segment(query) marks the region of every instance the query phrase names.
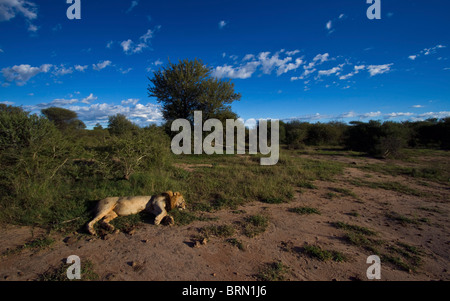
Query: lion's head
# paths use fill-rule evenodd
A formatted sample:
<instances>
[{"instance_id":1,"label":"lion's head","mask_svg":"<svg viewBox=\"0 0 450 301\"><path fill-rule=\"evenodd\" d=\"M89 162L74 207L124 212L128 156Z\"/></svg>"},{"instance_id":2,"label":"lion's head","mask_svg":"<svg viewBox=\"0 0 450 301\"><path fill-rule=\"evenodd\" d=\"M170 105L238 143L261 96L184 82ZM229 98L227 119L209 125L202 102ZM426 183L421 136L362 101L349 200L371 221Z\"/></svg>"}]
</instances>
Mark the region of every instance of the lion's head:
<instances>
[{"instance_id":1,"label":"lion's head","mask_svg":"<svg viewBox=\"0 0 450 301\"><path fill-rule=\"evenodd\" d=\"M187 209L186 208L186 202L180 192L177 192L173 193L172 191L168 191L166 192L170 198L170 205L171 209L177 208L181 210Z\"/></svg>"}]
</instances>

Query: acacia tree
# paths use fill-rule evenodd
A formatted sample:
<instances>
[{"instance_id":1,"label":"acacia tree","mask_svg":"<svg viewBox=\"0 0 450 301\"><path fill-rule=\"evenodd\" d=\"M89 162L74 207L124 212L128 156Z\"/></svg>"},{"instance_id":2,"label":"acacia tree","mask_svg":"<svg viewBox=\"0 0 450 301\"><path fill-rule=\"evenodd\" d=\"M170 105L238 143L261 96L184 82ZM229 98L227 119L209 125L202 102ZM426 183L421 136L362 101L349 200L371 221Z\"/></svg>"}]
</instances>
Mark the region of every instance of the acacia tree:
<instances>
[{"instance_id":1,"label":"acacia tree","mask_svg":"<svg viewBox=\"0 0 450 301\"><path fill-rule=\"evenodd\" d=\"M78 119L78 116L76 112L67 109L56 107L51 107L41 110L42 114L55 124L56 127L61 130L72 129L85 129L86 125L82 121Z\"/></svg>"},{"instance_id":2,"label":"acacia tree","mask_svg":"<svg viewBox=\"0 0 450 301\"><path fill-rule=\"evenodd\" d=\"M231 110L230 104L236 100L240 100L241 95L234 92L234 85L229 79L228 81L215 78L210 74L212 70L198 59L190 60L186 59L175 64L169 61L167 66L154 73L152 79L149 76L148 97L156 97L158 102L162 104L162 110L163 118L169 122L179 118L183 118L193 122L193 111L198 110L203 111L203 119L217 118L220 120L224 118L237 117Z\"/></svg>"}]
</instances>

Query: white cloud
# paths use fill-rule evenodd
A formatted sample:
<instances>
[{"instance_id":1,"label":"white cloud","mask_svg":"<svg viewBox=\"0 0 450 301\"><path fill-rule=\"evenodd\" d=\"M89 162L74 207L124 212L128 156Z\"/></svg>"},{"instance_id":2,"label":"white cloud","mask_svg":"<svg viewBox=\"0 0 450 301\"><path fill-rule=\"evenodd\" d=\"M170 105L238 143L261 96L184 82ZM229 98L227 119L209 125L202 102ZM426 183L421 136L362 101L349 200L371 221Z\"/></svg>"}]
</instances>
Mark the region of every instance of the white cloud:
<instances>
[{"instance_id":1,"label":"white cloud","mask_svg":"<svg viewBox=\"0 0 450 301\"><path fill-rule=\"evenodd\" d=\"M151 63L149 67L146 68L147 72L152 72L154 71L153 66L157 67L158 66L163 65L163 62L159 59L157 59L157 60Z\"/></svg>"},{"instance_id":2,"label":"white cloud","mask_svg":"<svg viewBox=\"0 0 450 301\"><path fill-rule=\"evenodd\" d=\"M142 52L142 50L148 47L148 45L144 43L140 43L138 44L132 49L132 53L138 53Z\"/></svg>"},{"instance_id":3,"label":"white cloud","mask_svg":"<svg viewBox=\"0 0 450 301\"><path fill-rule=\"evenodd\" d=\"M350 112L340 114L338 117L339 118L353 118L358 116L354 111L350 111Z\"/></svg>"},{"instance_id":4,"label":"white cloud","mask_svg":"<svg viewBox=\"0 0 450 301\"><path fill-rule=\"evenodd\" d=\"M245 61L252 60L256 57L255 56L254 54L249 54L245 55L242 61Z\"/></svg>"},{"instance_id":5,"label":"white cloud","mask_svg":"<svg viewBox=\"0 0 450 301\"><path fill-rule=\"evenodd\" d=\"M144 43L148 43L146 42L153 37L154 31L153 31L150 29L148 29L146 33L140 37L140 41L141 39Z\"/></svg>"},{"instance_id":6,"label":"white cloud","mask_svg":"<svg viewBox=\"0 0 450 301\"><path fill-rule=\"evenodd\" d=\"M429 55L434 54L436 53L438 49L442 49L447 47L444 45L439 44L435 46L434 47L426 48L422 50L418 53L413 55L408 56L409 59L414 60L421 56L422 55L428 56Z\"/></svg>"},{"instance_id":7,"label":"white cloud","mask_svg":"<svg viewBox=\"0 0 450 301\"><path fill-rule=\"evenodd\" d=\"M144 126L156 122L162 122L162 113L159 105L149 104L143 105L138 103L134 104L130 103L127 105L116 105L105 103L97 103L86 106L71 106L67 108L76 112L81 120L85 122L88 125L93 125L97 123L106 123L109 117L118 114L123 114L131 121L139 125Z\"/></svg>"},{"instance_id":8,"label":"white cloud","mask_svg":"<svg viewBox=\"0 0 450 301\"><path fill-rule=\"evenodd\" d=\"M284 52L287 54L285 55L292 56L300 52L300 50L294 50L292 51L288 51Z\"/></svg>"},{"instance_id":9,"label":"white cloud","mask_svg":"<svg viewBox=\"0 0 450 301\"><path fill-rule=\"evenodd\" d=\"M131 99L123 100L122 99L121 104L124 105L131 104L136 105L139 101L139 99L135 99L129 98Z\"/></svg>"},{"instance_id":10,"label":"white cloud","mask_svg":"<svg viewBox=\"0 0 450 301\"><path fill-rule=\"evenodd\" d=\"M85 98L84 97L81 101L81 103L89 104L93 101L97 100L97 97L94 96L93 93L89 93L91 94Z\"/></svg>"},{"instance_id":11,"label":"white cloud","mask_svg":"<svg viewBox=\"0 0 450 301\"><path fill-rule=\"evenodd\" d=\"M305 62L300 58L296 58L293 62L293 58L291 55L280 59L280 53L285 51L279 51L272 55L270 52L262 52L257 55L248 54L244 57L240 66L233 66L226 64L222 66L217 66L213 71L213 76L220 78L226 77L244 79L251 77L259 68L263 74L270 74L276 69L277 77L290 71L295 70ZM230 58L236 61L238 57L230 56ZM298 53L298 51L288 53Z\"/></svg>"},{"instance_id":12,"label":"white cloud","mask_svg":"<svg viewBox=\"0 0 450 301\"><path fill-rule=\"evenodd\" d=\"M438 49L445 48L447 47L443 45L437 45L435 46L430 48L426 48L421 52L425 55L429 55L435 53L436 53L437 48Z\"/></svg>"},{"instance_id":13,"label":"white cloud","mask_svg":"<svg viewBox=\"0 0 450 301\"><path fill-rule=\"evenodd\" d=\"M320 64L321 63L325 62L329 60L329 53L325 53L323 54L319 54L314 57L313 62L317 62L317 60Z\"/></svg>"},{"instance_id":14,"label":"white cloud","mask_svg":"<svg viewBox=\"0 0 450 301\"><path fill-rule=\"evenodd\" d=\"M122 74L126 74L133 70L134 69L130 67L130 68L127 69L119 68L119 70Z\"/></svg>"},{"instance_id":15,"label":"white cloud","mask_svg":"<svg viewBox=\"0 0 450 301\"><path fill-rule=\"evenodd\" d=\"M114 41L109 41L106 46L106 48L110 49L114 43Z\"/></svg>"},{"instance_id":16,"label":"white cloud","mask_svg":"<svg viewBox=\"0 0 450 301\"><path fill-rule=\"evenodd\" d=\"M139 39L140 42L136 43L130 39L121 42L120 44L122 47L123 51L127 54L133 54L142 52L143 50L144 49L149 47L150 40L153 38L154 34L157 30L161 28L161 26L157 26L154 30L148 29L146 33L142 35Z\"/></svg>"},{"instance_id":17,"label":"white cloud","mask_svg":"<svg viewBox=\"0 0 450 301\"><path fill-rule=\"evenodd\" d=\"M32 20L37 18L37 9L35 4L31 2L23 0L0 0L0 21L8 21L16 17L16 15L21 15L28 20Z\"/></svg>"},{"instance_id":18,"label":"white cloud","mask_svg":"<svg viewBox=\"0 0 450 301\"><path fill-rule=\"evenodd\" d=\"M10 105L14 105L16 103L9 101L0 101L0 104Z\"/></svg>"},{"instance_id":19,"label":"white cloud","mask_svg":"<svg viewBox=\"0 0 450 301\"><path fill-rule=\"evenodd\" d=\"M289 72L287 71L296 70L302 63L303 65L303 60L299 58L298 57L295 61L295 63L290 63L281 65L278 69L277 71L277 75L279 75Z\"/></svg>"},{"instance_id":20,"label":"white cloud","mask_svg":"<svg viewBox=\"0 0 450 301\"><path fill-rule=\"evenodd\" d=\"M372 112L361 114L360 113L359 118L364 119L368 118L372 118L381 116L381 112L379 111L375 112Z\"/></svg>"},{"instance_id":21,"label":"white cloud","mask_svg":"<svg viewBox=\"0 0 450 301\"><path fill-rule=\"evenodd\" d=\"M133 9L133 8L137 6L139 2L134 0L135 1L132 1L130 6L126 12L127 13L131 12Z\"/></svg>"},{"instance_id":22,"label":"white cloud","mask_svg":"<svg viewBox=\"0 0 450 301\"><path fill-rule=\"evenodd\" d=\"M55 65L55 70L53 72L54 75L59 76L60 76L73 73L73 67L65 68L62 64L61 67L56 67Z\"/></svg>"},{"instance_id":23,"label":"white cloud","mask_svg":"<svg viewBox=\"0 0 450 301\"><path fill-rule=\"evenodd\" d=\"M427 119L432 118L442 119L450 116L450 111L433 112L429 112L420 114L416 114L409 112L403 112L381 113L381 111L362 113L357 113L354 111L349 111L349 112L333 115L320 114L320 113L304 115L296 117L287 118L282 120L289 122L294 120L305 121L314 121L326 119L329 120L344 119L357 120L378 119L381 117L387 119L399 118L402 120L406 119L409 120L418 121Z\"/></svg>"},{"instance_id":24,"label":"white cloud","mask_svg":"<svg viewBox=\"0 0 450 301\"><path fill-rule=\"evenodd\" d=\"M53 100L49 103L41 103L37 105L35 107L44 108L56 106L65 106L73 104L78 102L80 100L76 99L71 99L59 98Z\"/></svg>"},{"instance_id":25,"label":"white cloud","mask_svg":"<svg viewBox=\"0 0 450 301\"><path fill-rule=\"evenodd\" d=\"M367 66L369 72L371 77L376 75L385 73L390 71L390 69L393 64L392 62L391 64L377 65L371 65Z\"/></svg>"},{"instance_id":26,"label":"white cloud","mask_svg":"<svg viewBox=\"0 0 450 301\"><path fill-rule=\"evenodd\" d=\"M230 78L245 79L250 78L257 69L257 67L261 64L258 62L251 62L239 67L235 67L227 65L222 66L218 66L213 70L212 75L213 76L219 78Z\"/></svg>"},{"instance_id":27,"label":"white cloud","mask_svg":"<svg viewBox=\"0 0 450 301\"><path fill-rule=\"evenodd\" d=\"M126 41L121 42L121 46L122 46L124 52L129 52L129 51L131 48L131 46L133 42L131 39L129 39Z\"/></svg>"},{"instance_id":28,"label":"white cloud","mask_svg":"<svg viewBox=\"0 0 450 301\"><path fill-rule=\"evenodd\" d=\"M344 64L341 64L328 70L322 70L318 71L319 76L323 75L328 76L334 74L335 74L339 75L342 68Z\"/></svg>"},{"instance_id":29,"label":"white cloud","mask_svg":"<svg viewBox=\"0 0 450 301\"><path fill-rule=\"evenodd\" d=\"M30 24L29 23L28 31L33 32L37 32L38 28L36 25Z\"/></svg>"},{"instance_id":30,"label":"white cloud","mask_svg":"<svg viewBox=\"0 0 450 301\"><path fill-rule=\"evenodd\" d=\"M448 117L450 117L450 111L443 111L439 112L429 112L417 115L412 118L414 120L423 120L431 118L435 118L440 119Z\"/></svg>"},{"instance_id":31,"label":"white cloud","mask_svg":"<svg viewBox=\"0 0 450 301\"><path fill-rule=\"evenodd\" d=\"M108 60L104 61L103 61L96 64L93 64L93 69L97 71L99 71L111 65L112 62Z\"/></svg>"},{"instance_id":32,"label":"white cloud","mask_svg":"<svg viewBox=\"0 0 450 301\"><path fill-rule=\"evenodd\" d=\"M303 66L304 70L303 74L298 78L303 79L307 77L311 74L315 72L318 69L314 68L311 69L311 63L307 66Z\"/></svg>"},{"instance_id":33,"label":"white cloud","mask_svg":"<svg viewBox=\"0 0 450 301\"><path fill-rule=\"evenodd\" d=\"M354 67L354 71L351 72L345 75L340 76L339 79L341 80L345 80L359 73L359 71L365 69L366 66L364 65L355 65Z\"/></svg>"},{"instance_id":34,"label":"white cloud","mask_svg":"<svg viewBox=\"0 0 450 301\"><path fill-rule=\"evenodd\" d=\"M0 47L0 53L3 53L4 52Z\"/></svg>"},{"instance_id":35,"label":"white cloud","mask_svg":"<svg viewBox=\"0 0 450 301\"><path fill-rule=\"evenodd\" d=\"M75 70L76 70L80 72L84 72L88 67L88 65L83 65L85 66L80 65L76 65L74 66Z\"/></svg>"},{"instance_id":36,"label":"white cloud","mask_svg":"<svg viewBox=\"0 0 450 301\"><path fill-rule=\"evenodd\" d=\"M218 25L219 25L219 28L222 29L229 23L225 22L227 21L221 20Z\"/></svg>"},{"instance_id":37,"label":"white cloud","mask_svg":"<svg viewBox=\"0 0 450 301\"><path fill-rule=\"evenodd\" d=\"M330 20L326 23L325 28L327 29L328 33L329 34L333 33L335 30L334 28L336 23L341 22L346 18L346 15L342 13L336 18L334 18Z\"/></svg>"},{"instance_id":38,"label":"white cloud","mask_svg":"<svg viewBox=\"0 0 450 301\"><path fill-rule=\"evenodd\" d=\"M414 105L410 107L414 108L424 108L424 106L422 105Z\"/></svg>"},{"instance_id":39,"label":"white cloud","mask_svg":"<svg viewBox=\"0 0 450 301\"><path fill-rule=\"evenodd\" d=\"M280 57L278 52L274 54L274 55L270 57L270 52L263 52L258 55L258 59L261 64L263 73L265 74L269 74L271 73L273 69L283 66L292 60L292 58L291 57L287 57L283 59L278 58Z\"/></svg>"},{"instance_id":40,"label":"white cloud","mask_svg":"<svg viewBox=\"0 0 450 301\"><path fill-rule=\"evenodd\" d=\"M51 64L44 64L39 67L33 67L27 64L22 64L20 65L16 65L12 67L3 68L1 71L6 81L11 82L16 82L16 85L21 86L25 84L28 80L40 73L45 73L49 72L52 66Z\"/></svg>"},{"instance_id":41,"label":"white cloud","mask_svg":"<svg viewBox=\"0 0 450 301\"><path fill-rule=\"evenodd\" d=\"M402 117L408 117L414 115L413 113L407 112L391 112L393 113L388 113L384 115L384 118L387 119Z\"/></svg>"},{"instance_id":42,"label":"white cloud","mask_svg":"<svg viewBox=\"0 0 450 301\"><path fill-rule=\"evenodd\" d=\"M123 114L131 121L141 126L145 126L151 123L158 122L162 122L161 106L149 103L144 105L138 103L140 99L123 99L120 105L116 105L109 103L94 103L98 98L92 94L81 100L74 98L69 99L61 98L55 99L49 103L43 103L35 105L28 105L23 108L34 113L38 112L43 108L54 106L62 106L77 113L79 118L89 126L94 126L97 122L107 126L108 117L118 114Z\"/></svg>"}]
</instances>

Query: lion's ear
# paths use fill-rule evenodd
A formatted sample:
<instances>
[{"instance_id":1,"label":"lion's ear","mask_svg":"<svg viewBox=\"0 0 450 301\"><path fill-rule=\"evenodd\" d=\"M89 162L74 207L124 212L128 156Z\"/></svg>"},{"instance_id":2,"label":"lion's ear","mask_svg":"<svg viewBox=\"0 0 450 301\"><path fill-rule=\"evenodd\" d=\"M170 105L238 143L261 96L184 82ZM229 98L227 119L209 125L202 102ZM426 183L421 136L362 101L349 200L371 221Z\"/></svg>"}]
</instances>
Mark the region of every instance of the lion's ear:
<instances>
[{"instance_id":1,"label":"lion's ear","mask_svg":"<svg viewBox=\"0 0 450 301\"><path fill-rule=\"evenodd\" d=\"M181 194L179 192L175 192L174 195L177 196Z\"/></svg>"},{"instance_id":2,"label":"lion's ear","mask_svg":"<svg viewBox=\"0 0 450 301\"><path fill-rule=\"evenodd\" d=\"M169 197L172 197L174 195L172 191L168 191L165 193L169 195Z\"/></svg>"}]
</instances>

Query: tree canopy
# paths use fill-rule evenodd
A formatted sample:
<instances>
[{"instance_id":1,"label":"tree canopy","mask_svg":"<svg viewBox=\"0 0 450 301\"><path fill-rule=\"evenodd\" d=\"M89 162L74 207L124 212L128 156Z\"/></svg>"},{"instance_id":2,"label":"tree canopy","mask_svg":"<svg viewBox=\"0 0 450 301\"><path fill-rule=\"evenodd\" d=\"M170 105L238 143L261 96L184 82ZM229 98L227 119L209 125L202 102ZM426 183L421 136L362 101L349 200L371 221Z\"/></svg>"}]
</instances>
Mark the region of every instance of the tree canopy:
<instances>
[{"instance_id":1,"label":"tree canopy","mask_svg":"<svg viewBox=\"0 0 450 301\"><path fill-rule=\"evenodd\" d=\"M162 110L163 118L169 122L179 118L183 118L188 120L193 121L193 111L198 110L203 111L203 119L217 118L220 120L224 118L233 118L238 117L231 110L230 104L234 101L239 100L242 96L234 91L234 84L229 80L223 80L212 77L211 73L211 69L200 60L196 59L193 61L186 59L175 64L169 61L167 66L154 73L152 79L149 76L148 97L156 97L158 102L162 104Z\"/></svg>"},{"instance_id":2,"label":"tree canopy","mask_svg":"<svg viewBox=\"0 0 450 301\"><path fill-rule=\"evenodd\" d=\"M78 119L78 116L76 112L67 109L56 107L49 107L51 108L42 109L41 111L44 116L48 119L54 123L57 128L62 130L69 129L85 129L86 125L82 121Z\"/></svg>"}]
</instances>

